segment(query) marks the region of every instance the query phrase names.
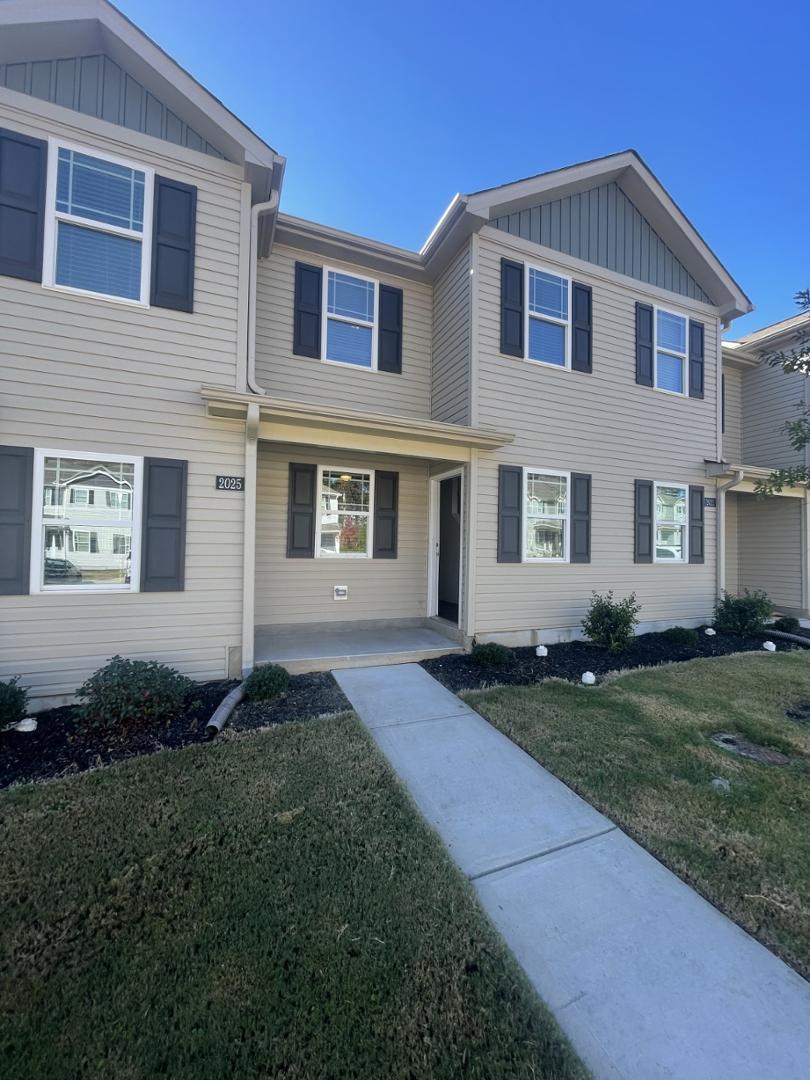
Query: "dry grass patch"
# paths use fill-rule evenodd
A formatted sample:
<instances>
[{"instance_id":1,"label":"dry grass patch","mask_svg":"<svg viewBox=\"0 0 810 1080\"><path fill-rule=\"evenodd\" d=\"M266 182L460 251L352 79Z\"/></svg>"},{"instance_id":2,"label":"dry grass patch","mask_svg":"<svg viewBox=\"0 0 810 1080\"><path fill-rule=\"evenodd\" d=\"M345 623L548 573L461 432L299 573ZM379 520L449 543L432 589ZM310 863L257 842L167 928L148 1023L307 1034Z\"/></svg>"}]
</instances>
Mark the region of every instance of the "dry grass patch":
<instances>
[{"instance_id":1,"label":"dry grass patch","mask_svg":"<svg viewBox=\"0 0 810 1080\"><path fill-rule=\"evenodd\" d=\"M731 917L810 978L810 726L785 717L787 708L810 697L810 656L804 652L765 656L749 654L695 661L631 673L594 689L549 682L536 687L504 688L464 695L467 701L549 769L604 812ZM787 767L775 767L737 757L709 742L710 734L731 732L791 757ZM714 776L730 780L731 791L725 796L711 787Z\"/></svg>"}]
</instances>

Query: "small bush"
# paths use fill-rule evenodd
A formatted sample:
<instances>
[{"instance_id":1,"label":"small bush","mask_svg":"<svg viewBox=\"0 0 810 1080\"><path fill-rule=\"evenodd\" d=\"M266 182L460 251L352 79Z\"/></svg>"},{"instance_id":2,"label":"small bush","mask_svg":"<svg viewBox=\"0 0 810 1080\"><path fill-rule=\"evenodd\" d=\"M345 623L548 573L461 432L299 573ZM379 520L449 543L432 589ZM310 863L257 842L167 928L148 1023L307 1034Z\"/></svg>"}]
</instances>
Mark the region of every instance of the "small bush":
<instances>
[{"instance_id":1,"label":"small bush","mask_svg":"<svg viewBox=\"0 0 810 1080\"><path fill-rule=\"evenodd\" d=\"M772 628L781 632L795 634L801 630L801 625L799 619L791 616L783 616L774 621Z\"/></svg>"},{"instance_id":2,"label":"small bush","mask_svg":"<svg viewBox=\"0 0 810 1080\"><path fill-rule=\"evenodd\" d=\"M266 664L254 669L245 681L244 686L246 695L249 699L263 701L271 700L285 691L289 682L290 675L283 667L273 664Z\"/></svg>"},{"instance_id":3,"label":"small bush","mask_svg":"<svg viewBox=\"0 0 810 1080\"><path fill-rule=\"evenodd\" d=\"M694 629L678 626L667 628L663 631L661 636L674 644L679 644L691 646L697 646L699 642L699 633Z\"/></svg>"},{"instance_id":4,"label":"small bush","mask_svg":"<svg viewBox=\"0 0 810 1080\"><path fill-rule=\"evenodd\" d=\"M117 655L90 677L75 693L80 700L80 718L86 725L102 728L134 730L147 730L168 723L182 712L193 682L172 668L156 661L130 660Z\"/></svg>"},{"instance_id":5,"label":"small bush","mask_svg":"<svg viewBox=\"0 0 810 1080\"><path fill-rule=\"evenodd\" d=\"M473 661L483 667L495 668L507 666L514 659L512 650L501 644L493 642L474 644L470 654Z\"/></svg>"},{"instance_id":6,"label":"small bush","mask_svg":"<svg viewBox=\"0 0 810 1080\"><path fill-rule=\"evenodd\" d=\"M626 649L634 639L640 606L637 602L635 593L621 600L614 601L612 590L604 596L594 593L589 610L582 623L583 630L587 638L595 644L606 648L613 653L619 653Z\"/></svg>"},{"instance_id":7,"label":"small bush","mask_svg":"<svg viewBox=\"0 0 810 1080\"><path fill-rule=\"evenodd\" d=\"M0 728L19 723L25 717L29 689L19 686L19 676L15 676L7 681L0 681Z\"/></svg>"},{"instance_id":8,"label":"small bush","mask_svg":"<svg viewBox=\"0 0 810 1080\"><path fill-rule=\"evenodd\" d=\"M767 594L762 591L751 591L746 589L743 595L739 596L726 593L715 608L715 626L718 630L743 636L750 636L762 631L766 622L772 613L772 604Z\"/></svg>"}]
</instances>

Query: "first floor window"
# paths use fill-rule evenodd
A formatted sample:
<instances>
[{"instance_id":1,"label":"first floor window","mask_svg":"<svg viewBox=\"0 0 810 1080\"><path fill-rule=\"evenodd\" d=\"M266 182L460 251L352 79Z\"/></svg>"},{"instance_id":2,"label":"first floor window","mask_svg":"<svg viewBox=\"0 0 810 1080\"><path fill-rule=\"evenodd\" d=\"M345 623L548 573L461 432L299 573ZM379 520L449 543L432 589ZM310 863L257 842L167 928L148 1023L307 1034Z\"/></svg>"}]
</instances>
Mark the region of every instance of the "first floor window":
<instances>
[{"instance_id":1,"label":"first floor window","mask_svg":"<svg viewBox=\"0 0 810 1080\"><path fill-rule=\"evenodd\" d=\"M679 394L685 394L687 346L687 321L685 317L662 309L656 309L655 330L655 384L656 388Z\"/></svg>"},{"instance_id":2,"label":"first floor window","mask_svg":"<svg viewBox=\"0 0 810 1080\"><path fill-rule=\"evenodd\" d=\"M568 367L569 343L569 297L570 283L569 279L530 266L527 277L527 355L529 359L563 367Z\"/></svg>"},{"instance_id":3,"label":"first floor window","mask_svg":"<svg viewBox=\"0 0 810 1080\"><path fill-rule=\"evenodd\" d=\"M524 560L529 561L565 561L568 557L568 474L525 470L525 517Z\"/></svg>"},{"instance_id":4,"label":"first floor window","mask_svg":"<svg viewBox=\"0 0 810 1080\"><path fill-rule=\"evenodd\" d=\"M38 453L35 527L41 537L32 586L44 590L55 588L131 589L137 585L137 567L133 567L132 555L137 532L132 500L139 487L140 460Z\"/></svg>"},{"instance_id":5,"label":"first floor window","mask_svg":"<svg viewBox=\"0 0 810 1080\"><path fill-rule=\"evenodd\" d=\"M686 561L686 531L688 496L688 486L675 484L655 483L655 558L656 562Z\"/></svg>"},{"instance_id":6,"label":"first floor window","mask_svg":"<svg viewBox=\"0 0 810 1080\"><path fill-rule=\"evenodd\" d=\"M323 467L318 468L318 505L316 554L325 557L367 557L371 555L371 510L373 498L373 472Z\"/></svg>"},{"instance_id":7,"label":"first floor window","mask_svg":"<svg viewBox=\"0 0 810 1080\"><path fill-rule=\"evenodd\" d=\"M48 225L45 276L46 283L67 288L146 304L149 278L152 171L54 144L51 151L56 164L49 179L47 202Z\"/></svg>"},{"instance_id":8,"label":"first floor window","mask_svg":"<svg viewBox=\"0 0 810 1080\"><path fill-rule=\"evenodd\" d=\"M327 269L324 284L326 293L324 309L326 323L324 336L325 346L324 359L370 369L375 366L376 294L376 281Z\"/></svg>"}]
</instances>

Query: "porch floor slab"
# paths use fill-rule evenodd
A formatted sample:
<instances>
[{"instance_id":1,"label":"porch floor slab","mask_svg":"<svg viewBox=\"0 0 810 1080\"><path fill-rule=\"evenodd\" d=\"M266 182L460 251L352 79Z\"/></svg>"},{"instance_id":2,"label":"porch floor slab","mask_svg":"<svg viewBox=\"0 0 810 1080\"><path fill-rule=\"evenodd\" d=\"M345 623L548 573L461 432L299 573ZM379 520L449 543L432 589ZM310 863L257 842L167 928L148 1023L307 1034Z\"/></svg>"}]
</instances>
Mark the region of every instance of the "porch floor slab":
<instances>
[{"instance_id":1,"label":"porch floor slab","mask_svg":"<svg viewBox=\"0 0 810 1080\"><path fill-rule=\"evenodd\" d=\"M255 627L255 663L278 663L293 674L344 668L406 663L464 651L459 644L436 629L425 625L405 626L382 626L334 629L327 626L306 624L299 628L264 626Z\"/></svg>"}]
</instances>

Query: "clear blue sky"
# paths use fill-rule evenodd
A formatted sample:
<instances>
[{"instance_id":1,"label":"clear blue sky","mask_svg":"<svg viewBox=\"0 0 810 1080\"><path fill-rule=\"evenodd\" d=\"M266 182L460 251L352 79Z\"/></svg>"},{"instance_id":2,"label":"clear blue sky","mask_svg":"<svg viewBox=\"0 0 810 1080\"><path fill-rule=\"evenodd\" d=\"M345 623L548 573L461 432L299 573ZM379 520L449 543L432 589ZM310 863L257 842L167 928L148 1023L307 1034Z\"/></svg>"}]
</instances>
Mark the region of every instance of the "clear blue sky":
<instances>
[{"instance_id":1,"label":"clear blue sky","mask_svg":"<svg viewBox=\"0 0 810 1080\"><path fill-rule=\"evenodd\" d=\"M287 212L409 248L419 248L452 196L631 147L637 149L757 306L757 311L732 325L732 337L793 314L792 294L810 283L810 145L807 72L810 11L808 0L630 3L495 0L487 4L419 0L360 2L349 0L118 0L118 6L243 120L289 159L281 206Z\"/></svg>"}]
</instances>

